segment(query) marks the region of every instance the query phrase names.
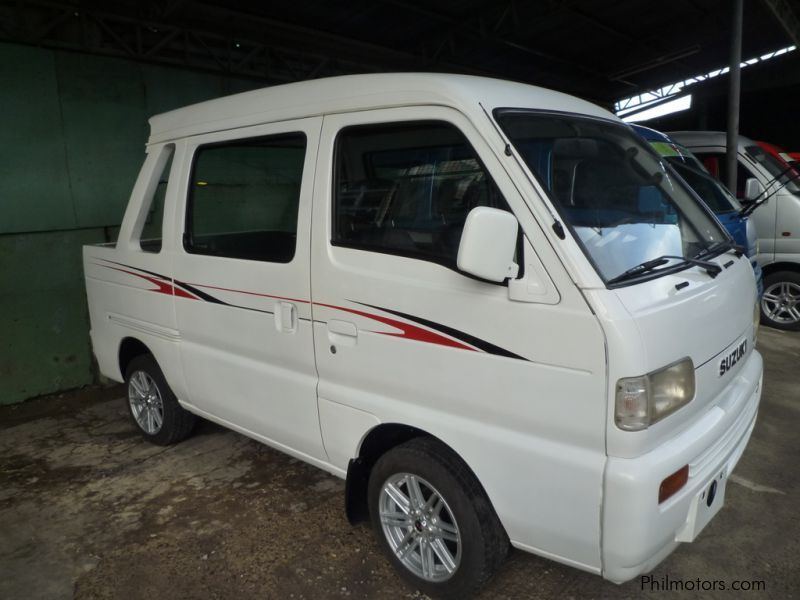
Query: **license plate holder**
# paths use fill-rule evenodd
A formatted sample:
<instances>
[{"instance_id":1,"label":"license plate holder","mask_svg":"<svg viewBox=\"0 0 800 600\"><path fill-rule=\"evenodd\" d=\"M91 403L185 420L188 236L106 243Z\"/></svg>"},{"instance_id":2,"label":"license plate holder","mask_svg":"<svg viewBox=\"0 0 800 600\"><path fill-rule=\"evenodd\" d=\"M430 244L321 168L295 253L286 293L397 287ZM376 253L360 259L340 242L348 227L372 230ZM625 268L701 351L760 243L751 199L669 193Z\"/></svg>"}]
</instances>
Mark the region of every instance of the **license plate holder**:
<instances>
[{"instance_id":1,"label":"license plate holder","mask_svg":"<svg viewBox=\"0 0 800 600\"><path fill-rule=\"evenodd\" d=\"M710 521L723 506L727 480L727 473L725 467L707 481L703 488L698 492L692 500L686 521L683 527L676 533L675 542L692 542L700 533Z\"/></svg>"}]
</instances>

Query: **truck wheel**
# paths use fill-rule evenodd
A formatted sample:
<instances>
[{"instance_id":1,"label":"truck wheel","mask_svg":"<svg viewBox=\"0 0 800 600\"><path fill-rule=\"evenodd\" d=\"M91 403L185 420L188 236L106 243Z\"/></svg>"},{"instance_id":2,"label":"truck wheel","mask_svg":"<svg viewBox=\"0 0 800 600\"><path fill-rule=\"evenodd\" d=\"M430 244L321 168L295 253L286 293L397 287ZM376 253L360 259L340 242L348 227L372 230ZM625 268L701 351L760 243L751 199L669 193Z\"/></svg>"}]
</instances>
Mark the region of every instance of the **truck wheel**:
<instances>
[{"instance_id":1,"label":"truck wheel","mask_svg":"<svg viewBox=\"0 0 800 600\"><path fill-rule=\"evenodd\" d=\"M132 359L126 371L125 379L127 390L129 412L144 438L157 445L169 445L183 440L190 434L195 423L196 417L181 407L167 383L159 366L151 355L141 355Z\"/></svg>"},{"instance_id":2,"label":"truck wheel","mask_svg":"<svg viewBox=\"0 0 800 600\"><path fill-rule=\"evenodd\" d=\"M762 323L778 329L794 331L800 330L800 274L790 271L772 273L764 279L764 292L761 298L761 307Z\"/></svg>"},{"instance_id":3,"label":"truck wheel","mask_svg":"<svg viewBox=\"0 0 800 600\"><path fill-rule=\"evenodd\" d=\"M389 451L377 461L370 475L368 490L370 517L380 545L392 564L412 586L433 597L457 599L469 596L487 581L506 556L509 548L509 540L486 495L470 470L449 448L430 438L416 438Z\"/></svg>"}]
</instances>

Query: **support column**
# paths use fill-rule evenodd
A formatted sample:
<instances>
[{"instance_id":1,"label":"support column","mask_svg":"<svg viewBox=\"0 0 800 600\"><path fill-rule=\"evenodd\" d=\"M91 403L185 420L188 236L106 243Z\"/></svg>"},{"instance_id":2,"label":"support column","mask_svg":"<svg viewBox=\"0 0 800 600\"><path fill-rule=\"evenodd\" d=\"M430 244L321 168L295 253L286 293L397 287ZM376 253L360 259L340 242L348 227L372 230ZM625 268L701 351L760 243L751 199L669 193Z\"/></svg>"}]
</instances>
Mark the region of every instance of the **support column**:
<instances>
[{"instance_id":1,"label":"support column","mask_svg":"<svg viewBox=\"0 0 800 600\"><path fill-rule=\"evenodd\" d=\"M736 194L737 176L737 162L741 80L741 69L743 18L743 0L732 0L732 30L730 59L729 88L727 122L727 154L726 158L727 174L727 179L726 183L731 193Z\"/></svg>"}]
</instances>

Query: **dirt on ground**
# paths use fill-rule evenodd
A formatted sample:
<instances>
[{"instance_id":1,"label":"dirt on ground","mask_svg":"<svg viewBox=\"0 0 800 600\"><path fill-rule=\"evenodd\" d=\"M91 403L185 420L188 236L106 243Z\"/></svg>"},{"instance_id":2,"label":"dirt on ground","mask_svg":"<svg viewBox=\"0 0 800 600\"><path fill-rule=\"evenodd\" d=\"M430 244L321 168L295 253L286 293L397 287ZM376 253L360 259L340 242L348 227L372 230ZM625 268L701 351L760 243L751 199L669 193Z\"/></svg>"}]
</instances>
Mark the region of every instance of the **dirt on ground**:
<instances>
[{"instance_id":1,"label":"dirt on ground","mask_svg":"<svg viewBox=\"0 0 800 600\"><path fill-rule=\"evenodd\" d=\"M423 597L400 580L380 552L368 525L349 526L344 514L344 482L238 434L203 421L189 440L168 448L149 445L137 433L128 414L121 386L83 390L0 408L0 599L136 598L347 598L386 599ZM800 522L798 518L800 390L800 335L762 329L759 344L766 366L764 396L752 440L728 485L724 508L694 543L682 545L650 575L618 586L586 573L516 550L479 597L483 598L638 598L649 595L682 598L728 598L736 581L764 590L732 593L750 598L791 598L800 596Z\"/></svg>"}]
</instances>

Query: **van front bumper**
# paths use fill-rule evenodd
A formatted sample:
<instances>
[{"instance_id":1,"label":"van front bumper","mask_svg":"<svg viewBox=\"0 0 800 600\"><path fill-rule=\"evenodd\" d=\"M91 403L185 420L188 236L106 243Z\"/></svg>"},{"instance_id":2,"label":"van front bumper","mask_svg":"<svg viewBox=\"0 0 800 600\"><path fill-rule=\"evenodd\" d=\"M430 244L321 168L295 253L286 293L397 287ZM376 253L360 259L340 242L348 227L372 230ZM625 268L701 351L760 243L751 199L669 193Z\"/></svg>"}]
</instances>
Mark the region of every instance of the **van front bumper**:
<instances>
[{"instance_id":1,"label":"van front bumper","mask_svg":"<svg viewBox=\"0 0 800 600\"><path fill-rule=\"evenodd\" d=\"M605 479L602 542L603 577L614 582L621 583L651 570L672 552L681 541L691 541L724 503L725 484L747 445L754 426L761 394L763 362L759 352L753 351L737 378L723 390L721 400L688 429L645 455L632 459L608 457ZM689 464L689 480L678 492L659 505L658 498L660 483L681 468ZM708 506L708 496L713 481L713 501Z\"/></svg>"}]
</instances>

